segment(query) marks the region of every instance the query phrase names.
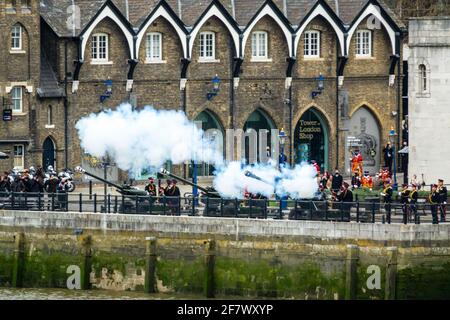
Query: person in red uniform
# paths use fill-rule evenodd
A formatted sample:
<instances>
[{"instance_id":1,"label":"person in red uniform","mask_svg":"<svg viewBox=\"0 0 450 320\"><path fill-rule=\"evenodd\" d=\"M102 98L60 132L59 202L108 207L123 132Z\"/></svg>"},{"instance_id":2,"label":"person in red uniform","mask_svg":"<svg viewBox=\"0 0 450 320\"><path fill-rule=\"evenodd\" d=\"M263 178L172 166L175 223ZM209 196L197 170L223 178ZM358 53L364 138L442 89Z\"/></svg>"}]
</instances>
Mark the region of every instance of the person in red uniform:
<instances>
[{"instance_id":1,"label":"person in red uniform","mask_svg":"<svg viewBox=\"0 0 450 320\"><path fill-rule=\"evenodd\" d=\"M320 167L315 160L312 160L312 164L316 170L317 172L317 176L320 176L321 172Z\"/></svg>"},{"instance_id":2,"label":"person in red uniform","mask_svg":"<svg viewBox=\"0 0 450 320\"><path fill-rule=\"evenodd\" d=\"M371 190L373 189L373 179L368 171L366 171L364 177L362 179L362 184L363 188Z\"/></svg>"}]
</instances>

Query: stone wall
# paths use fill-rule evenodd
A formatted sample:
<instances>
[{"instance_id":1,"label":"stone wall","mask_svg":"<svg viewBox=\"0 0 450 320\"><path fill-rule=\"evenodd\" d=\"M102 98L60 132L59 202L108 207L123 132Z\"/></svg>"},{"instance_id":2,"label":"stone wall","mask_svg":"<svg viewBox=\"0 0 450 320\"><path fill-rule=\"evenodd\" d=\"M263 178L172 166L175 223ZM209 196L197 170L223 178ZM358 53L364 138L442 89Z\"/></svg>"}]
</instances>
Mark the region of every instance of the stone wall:
<instances>
[{"instance_id":1,"label":"stone wall","mask_svg":"<svg viewBox=\"0 0 450 320\"><path fill-rule=\"evenodd\" d=\"M450 229L448 225L426 226L343 224L289 221L265 221L242 219L203 219L183 217L156 217L58 213L40 213L0 211L0 286L11 286L17 270L17 252L23 252L23 287L66 287L67 269L70 265L80 266L83 274L89 275L91 288L111 290L144 290L149 254L156 254L156 288L160 292L204 293L207 270L205 263L206 256L214 255L214 292L220 296L271 297L305 299L416 299L448 298L450 282L449 273L450 268L449 251ZM151 239L147 237L156 237L156 250L149 252L145 247ZM215 240L215 250L206 250L210 240ZM90 267L85 273L83 267L87 260ZM22 239L22 250L18 249L18 239Z\"/></svg>"},{"instance_id":2,"label":"stone wall","mask_svg":"<svg viewBox=\"0 0 450 320\"><path fill-rule=\"evenodd\" d=\"M424 179L428 184L437 182L437 179L445 179L447 184L450 179L450 165L448 161L450 154L448 139L450 124L450 111L448 107L448 84L450 77L449 55L450 51L450 18L410 19L410 29L409 42L410 52L409 63L409 115L410 144L409 155L409 176L416 175L420 178L423 173ZM426 69L426 92L421 91L419 65L424 65Z\"/></svg>"}]
</instances>

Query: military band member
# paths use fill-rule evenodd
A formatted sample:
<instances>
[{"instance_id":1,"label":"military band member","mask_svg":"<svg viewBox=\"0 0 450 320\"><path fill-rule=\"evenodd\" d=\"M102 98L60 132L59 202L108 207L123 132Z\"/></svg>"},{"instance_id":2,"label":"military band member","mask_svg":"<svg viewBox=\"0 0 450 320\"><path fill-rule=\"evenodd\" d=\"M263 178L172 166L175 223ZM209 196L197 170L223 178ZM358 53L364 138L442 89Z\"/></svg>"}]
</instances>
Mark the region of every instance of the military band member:
<instances>
[{"instance_id":1,"label":"military band member","mask_svg":"<svg viewBox=\"0 0 450 320\"><path fill-rule=\"evenodd\" d=\"M408 212L408 205L409 201L410 191L408 188L408 184L403 184L401 193L400 194L400 198L402 206L403 218L403 223L406 224L407 224Z\"/></svg>"},{"instance_id":2,"label":"military band member","mask_svg":"<svg viewBox=\"0 0 450 320\"><path fill-rule=\"evenodd\" d=\"M418 196L417 185L413 183L409 198L409 204L410 212L413 213L416 221L417 223L417 206Z\"/></svg>"},{"instance_id":3,"label":"military band member","mask_svg":"<svg viewBox=\"0 0 450 320\"><path fill-rule=\"evenodd\" d=\"M152 197L156 197L156 187L154 183L154 178L150 177L149 179L149 183L145 186L145 191L149 192L147 193Z\"/></svg>"},{"instance_id":4,"label":"military band member","mask_svg":"<svg viewBox=\"0 0 450 320\"><path fill-rule=\"evenodd\" d=\"M438 224L438 210L437 208L440 201L440 196L438 192L438 184L437 186L436 184L432 186L432 190L428 198L428 202L430 203L431 207L432 216L433 224Z\"/></svg>"},{"instance_id":5,"label":"military band member","mask_svg":"<svg viewBox=\"0 0 450 320\"><path fill-rule=\"evenodd\" d=\"M382 197L385 204L385 210L388 212L390 212L392 200L393 193L393 189L390 183L390 181L385 181L384 184L384 188L381 194Z\"/></svg>"},{"instance_id":6,"label":"military band member","mask_svg":"<svg viewBox=\"0 0 450 320\"><path fill-rule=\"evenodd\" d=\"M446 187L444 185L444 180L440 179L439 178L438 184L437 191L439 195L439 207L441 218L441 223L445 223L446 221L446 208L448 192Z\"/></svg>"}]
</instances>

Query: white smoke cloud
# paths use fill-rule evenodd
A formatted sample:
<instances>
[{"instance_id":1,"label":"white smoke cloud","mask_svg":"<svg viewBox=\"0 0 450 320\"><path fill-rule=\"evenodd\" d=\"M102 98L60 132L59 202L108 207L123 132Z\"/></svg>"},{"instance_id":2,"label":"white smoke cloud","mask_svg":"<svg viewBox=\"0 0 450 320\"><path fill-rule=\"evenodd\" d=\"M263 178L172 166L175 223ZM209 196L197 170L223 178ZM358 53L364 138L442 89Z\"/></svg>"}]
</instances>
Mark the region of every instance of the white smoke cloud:
<instances>
[{"instance_id":1,"label":"white smoke cloud","mask_svg":"<svg viewBox=\"0 0 450 320\"><path fill-rule=\"evenodd\" d=\"M292 169L285 168L281 172L273 165L258 165L246 166L238 162L233 162L215 172L214 187L223 197L242 199L245 191L255 194L261 194L269 198L276 194L280 197L289 196L294 199L312 199L316 194L318 190L318 183L316 177L317 171L313 166L306 164L299 165ZM250 172L255 176L260 178L260 180L246 176L246 172Z\"/></svg>"},{"instance_id":2,"label":"white smoke cloud","mask_svg":"<svg viewBox=\"0 0 450 320\"><path fill-rule=\"evenodd\" d=\"M294 199L309 199L313 198L318 191L317 172L313 165L305 164L301 164L292 169L282 169L282 180L279 181L277 185L277 195L282 196L288 195Z\"/></svg>"},{"instance_id":3,"label":"white smoke cloud","mask_svg":"<svg viewBox=\"0 0 450 320\"><path fill-rule=\"evenodd\" d=\"M139 175L144 169L151 168L159 169L166 161L171 161L175 164L181 164L186 161L194 159L199 162L207 162L219 165L223 162L222 155L211 141L204 138L204 132L189 121L185 114L180 111L156 110L151 107L146 107L140 111L134 111L131 105L127 103L121 105L115 110L107 110L97 114L92 114L80 120L76 125L81 142L81 146L85 151L93 156L100 158L108 155L113 158L119 168L129 172L133 175Z\"/></svg>"}]
</instances>

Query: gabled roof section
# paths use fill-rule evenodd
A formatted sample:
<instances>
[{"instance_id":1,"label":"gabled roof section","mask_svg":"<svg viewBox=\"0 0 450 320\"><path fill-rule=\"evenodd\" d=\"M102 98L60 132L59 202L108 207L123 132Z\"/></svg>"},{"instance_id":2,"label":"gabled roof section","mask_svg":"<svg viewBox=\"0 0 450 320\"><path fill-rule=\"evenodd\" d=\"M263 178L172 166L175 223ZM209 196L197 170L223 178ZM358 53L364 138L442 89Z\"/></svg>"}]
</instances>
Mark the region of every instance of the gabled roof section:
<instances>
[{"instance_id":1,"label":"gabled roof section","mask_svg":"<svg viewBox=\"0 0 450 320\"><path fill-rule=\"evenodd\" d=\"M80 59L84 60L86 46L92 32L97 25L106 18L109 18L117 24L117 25L122 31L127 41L129 49L131 59L134 59L135 55L134 50L134 32L132 27L128 20L124 17L122 13L111 0L107 0L98 11L88 24L84 27L79 36L82 38L81 44Z\"/></svg>"},{"instance_id":2,"label":"gabled roof section","mask_svg":"<svg viewBox=\"0 0 450 320\"><path fill-rule=\"evenodd\" d=\"M187 31L183 23L176 14L170 6L165 0L161 0L157 5L141 24L137 33L136 48L137 52L135 54L136 58L137 57L142 41L145 35L146 31L153 22L160 17L162 17L170 23L175 30L179 37L182 45L183 55L186 59L187 55L187 43L186 36L188 32Z\"/></svg>"},{"instance_id":3,"label":"gabled roof section","mask_svg":"<svg viewBox=\"0 0 450 320\"><path fill-rule=\"evenodd\" d=\"M238 56L240 51L240 31L239 27L236 22L233 18L225 8L219 0L213 0L206 10L203 13L193 27L190 34L191 38L189 45L189 57L192 57L193 44L197 35L201 28L211 17L215 16L223 23L230 33L233 39L235 50L235 56Z\"/></svg>"},{"instance_id":4,"label":"gabled roof section","mask_svg":"<svg viewBox=\"0 0 450 320\"><path fill-rule=\"evenodd\" d=\"M292 35L293 31L291 26L288 20L280 10L276 4L271 0L266 0L265 2L249 22L244 32L242 44L242 49L241 56L243 57L245 53L245 47L251 32L255 26L260 20L266 16L271 17L278 25L281 29L286 38L287 43L289 52L289 55L293 54L293 46Z\"/></svg>"}]
</instances>

